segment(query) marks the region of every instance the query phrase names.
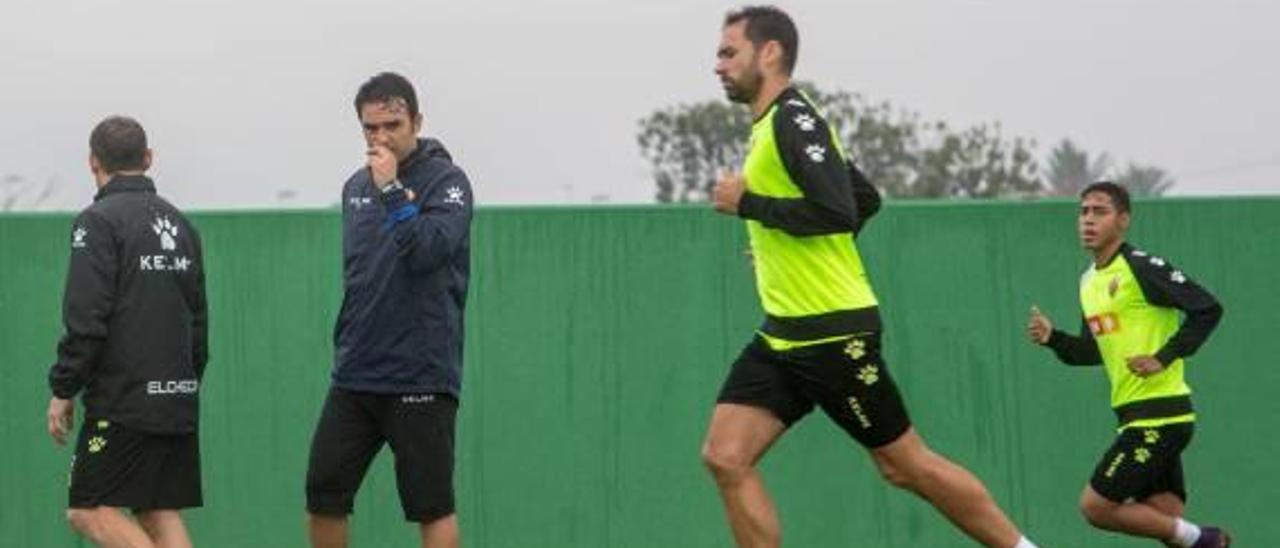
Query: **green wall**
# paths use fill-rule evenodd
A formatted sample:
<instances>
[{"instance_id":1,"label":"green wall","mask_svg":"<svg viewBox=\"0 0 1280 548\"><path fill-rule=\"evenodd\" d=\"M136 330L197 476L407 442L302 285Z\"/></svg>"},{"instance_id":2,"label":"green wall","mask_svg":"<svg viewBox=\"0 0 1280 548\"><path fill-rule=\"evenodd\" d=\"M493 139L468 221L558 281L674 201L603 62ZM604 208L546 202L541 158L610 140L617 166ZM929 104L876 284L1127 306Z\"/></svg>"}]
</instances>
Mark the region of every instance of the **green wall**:
<instances>
[{"instance_id":1,"label":"green wall","mask_svg":"<svg viewBox=\"0 0 1280 548\"><path fill-rule=\"evenodd\" d=\"M473 547L703 547L731 545L715 492L698 459L699 443L727 366L759 320L742 225L701 208L490 208L479 211L473 230L473 273L456 482L465 543ZM1034 302L1063 326L1077 326L1076 285L1087 260L1075 244L1072 202L892 204L867 229L860 242L887 319L886 355L921 432L935 449L964 464L984 479L1001 504L1044 547L1148 546L1091 530L1074 509L1080 490L1113 433L1102 370L1060 366L1049 353L1024 342L1025 313ZM338 213L322 212L212 212L193 215L206 243L213 347L204 389L202 435L206 508L187 513L198 547L303 546L303 482L309 437L327 386L332 322L341 299ZM1280 545L1280 522L1269 515L1280 494L1277 466L1280 375L1276 275L1280 268L1280 199L1164 200L1138 203L1133 241L1172 260L1218 295L1227 308L1224 324L1188 368L1202 422L1185 458L1194 520L1229 523L1244 546ZM44 432L45 376L60 329L59 310L70 225L69 215L0 215L0 547L77 546L62 519L70 448L55 446ZM762 466L782 515L789 546L945 547L970 545L926 505L883 484L861 449L816 413L776 446ZM415 536L401 518L388 456L384 451L359 496L354 524L356 546L411 546Z\"/></svg>"}]
</instances>

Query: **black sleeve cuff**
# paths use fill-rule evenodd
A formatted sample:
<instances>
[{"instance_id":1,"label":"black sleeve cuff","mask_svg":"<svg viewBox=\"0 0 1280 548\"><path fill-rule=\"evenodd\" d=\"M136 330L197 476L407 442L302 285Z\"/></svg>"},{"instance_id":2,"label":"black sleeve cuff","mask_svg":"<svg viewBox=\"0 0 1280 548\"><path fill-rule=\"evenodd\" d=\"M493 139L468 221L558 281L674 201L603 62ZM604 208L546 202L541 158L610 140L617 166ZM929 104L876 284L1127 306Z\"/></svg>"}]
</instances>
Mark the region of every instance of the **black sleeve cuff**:
<instances>
[{"instance_id":1,"label":"black sleeve cuff","mask_svg":"<svg viewBox=\"0 0 1280 548\"><path fill-rule=\"evenodd\" d=\"M407 190L399 181L394 181L381 190L381 201L388 210L395 210L409 202Z\"/></svg>"},{"instance_id":2,"label":"black sleeve cuff","mask_svg":"<svg viewBox=\"0 0 1280 548\"><path fill-rule=\"evenodd\" d=\"M1041 346L1052 348L1059 348L1066 337L1065 333L1057 329L1052 329L1047 342L1041 343Z\"/></svg>"},{"instance_id":3,"label":"black sleeve cuff","mask_svg":"<svg viewBox=\"0 0 1280 548\"><path fill-rule=\"evenodd\" d=\"M70 387L57 383L53 378L49 378L49 385L53 396L59 399L69 400L74 398L79 391L79 387Z\"/></svg>"},{"instance_id":4,"label":"black sleeve cuff","mask_svg":"<svg viewBox=\"0 0 1280 548\"><path fill-rule=\"evenodd\" d=\"M1181 357L1173 350L1167 346L1160 349L1154 356L1163 366L1167 367Z\"/></svg>"},{"instance_id":5,"label":"black sleeve cuff","mask_svg":"<svg viewBox=\"0 0 1280 548\"><path fill-rule=\"evenodd\" d=\"M740 199L738 206L738 217L746 219L759 219L758 215L760 210L763 205L763 198L750 192L744 192Z\"/></svg>"}]
</instances>

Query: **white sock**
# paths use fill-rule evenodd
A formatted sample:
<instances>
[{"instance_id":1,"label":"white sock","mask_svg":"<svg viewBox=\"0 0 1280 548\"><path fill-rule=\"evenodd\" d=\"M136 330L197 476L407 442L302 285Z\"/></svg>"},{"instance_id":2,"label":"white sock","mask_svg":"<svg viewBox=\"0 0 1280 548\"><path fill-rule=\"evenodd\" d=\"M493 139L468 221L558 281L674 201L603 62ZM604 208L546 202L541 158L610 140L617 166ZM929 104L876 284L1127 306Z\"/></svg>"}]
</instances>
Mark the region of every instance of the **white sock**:
<instances>
[{"instance_id":1,"label":"white sock","mask_svg":"<svg viewBox=\"0 0 1280 548\"><path fill-rule=\"evenodd\" d=\"M1035 544L1030 541L1027 537L1021 536L1018 542L1013 548L1039 548Z\"/></svg>"},{"instance_id":2,"label":"white sock","mask_svg":"<svg viewBox=\"0 0 1280 548\"><path fill-rule=\"evenodd\" d=\"M1201 534L1200 528L1196 525L1180 518L1176 518L1176 524L1175 535L1170 541L1179 546L1185 548L1189 548L1195 544L1199 539Z\"/></svg>"}]
</instances>

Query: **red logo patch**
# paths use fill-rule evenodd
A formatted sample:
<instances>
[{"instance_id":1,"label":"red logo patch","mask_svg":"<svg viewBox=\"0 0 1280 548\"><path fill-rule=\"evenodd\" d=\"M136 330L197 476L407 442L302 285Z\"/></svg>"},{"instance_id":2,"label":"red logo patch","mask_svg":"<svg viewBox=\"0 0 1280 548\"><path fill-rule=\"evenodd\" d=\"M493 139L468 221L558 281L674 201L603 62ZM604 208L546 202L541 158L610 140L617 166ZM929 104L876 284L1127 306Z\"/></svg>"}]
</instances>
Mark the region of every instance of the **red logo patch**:
<instances>
[{"instance_id":1,"label":"red logo patch","mask_svg":"<svg viewBox=\"0 0 1280 548\"><path fill-rule=\"evenodd\" d=\"M1089 328L1095 337L1106 335L1118 332L1121 326L1117 316L1112 313L1097 315L1086 318Z\"/></svg>"}]
</instances>

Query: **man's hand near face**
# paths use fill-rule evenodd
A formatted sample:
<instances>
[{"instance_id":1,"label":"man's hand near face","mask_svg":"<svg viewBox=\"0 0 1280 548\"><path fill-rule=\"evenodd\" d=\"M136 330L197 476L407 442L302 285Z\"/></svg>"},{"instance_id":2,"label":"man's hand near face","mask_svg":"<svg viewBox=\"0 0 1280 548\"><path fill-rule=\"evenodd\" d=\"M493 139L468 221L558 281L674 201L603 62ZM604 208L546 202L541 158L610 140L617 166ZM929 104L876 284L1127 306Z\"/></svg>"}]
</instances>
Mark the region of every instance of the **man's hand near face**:
<instances>
[{"instance_id":1,"label":"man's hand near face","mask_svg":"<svg viewBox=\"0 0 1280 548\"><path fill-rule=\"evenodd\" d=\"M379 145L374 145L367 150L367 162L374 184L381 190L387 185L396 180L398 164L396 156L389 148Z\"/></svg>"}]
</instances>

